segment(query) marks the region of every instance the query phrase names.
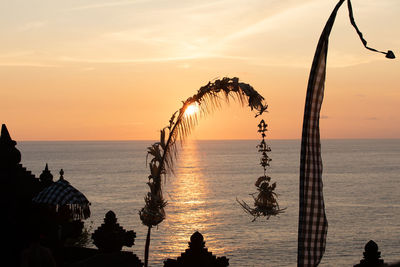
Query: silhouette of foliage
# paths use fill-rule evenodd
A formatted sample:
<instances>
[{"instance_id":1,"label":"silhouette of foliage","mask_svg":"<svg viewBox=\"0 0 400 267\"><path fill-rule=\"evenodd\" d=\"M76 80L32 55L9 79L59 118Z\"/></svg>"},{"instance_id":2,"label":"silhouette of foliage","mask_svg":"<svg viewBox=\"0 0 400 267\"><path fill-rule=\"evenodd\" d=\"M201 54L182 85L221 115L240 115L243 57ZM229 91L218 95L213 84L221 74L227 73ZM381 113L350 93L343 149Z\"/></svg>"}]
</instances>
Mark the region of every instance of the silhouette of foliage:
<instances>
[{"instance_id":1,"label":"silhouette of foliage","mask_svg":"<svg viewBox=\"0 0 400 267\"><path fill-rule=\"evenodd\" d=\"M91 245L92 241L91 234L92 236L93 224L93 220L92 222L91 220L89 225L85 224L83 228L81 233L78 236L68 237L64 244L65 246L84 247L88 247Z\"/></svg>"},{"instance_id":2,"label":"silhouette of foliage","mask_svg":"<svg viewBox=\"0 0 400 267\"><path fill-rule=\"evenodd\" d=\"M258 191L258 195L257 193L250 194L254 200L254 208L250 207L246 202L237 200L238 203L240 204L244 211L254 217L252 221L254 221L258 218L262 216L266 217L268 220L271 216L275 216L279 214L284 212L285 209L280 209L279 205L277 201L277 195L274 191L276 187L276 182L270 184L272 178L267 175L267 168L270 167L270 162L272 159L266 154L272 150L268 145L265 140L267 128L268 125L262 119L258 125L258 131L261 135L262 139L259 145L257 145L258 151L262 155L260 159L260 165L263 167L264 175L259 177L256 182L255 185Z\"/></svg>"},{"instance_id":3,"label":"silhouette of foliage","mask_svg":"<svg viewBox=\"0 0 400 267\"><path fill-rule=\"evenodd\" d=\"M247 102L250 109L256 111L256 117L262 114L267 108L263 98L253 87L248 84L239 82L239 78L225 78L211 82L200 88L196 94L184 101L182 107L172 115L167 126L160 131L160 141L153 144L148 148L147 155L147 159L152 158L148 161L150 172L148 185L151 191L145 196L145 207L139 212L140 218L145 225L149 226L156 226L164 220L165 216L164 206L168 203L163 199L161 177L166 174L173 172L173 164L177 154L177 148L176 144L177 140L184 140L191 132L193 128L197 123L199 116L205 116L221 106L220 101L224 100L228 102L232 99L237 100L243 104ZM186 108L196 103L198 104L200 114L194 114L189 116L185 115Z\"/></svg>"},{"instance_id":4,"label":"silhouette of foliage","mask_svg":"<svg viewBox=\"0 0 400 267\"><path fill-rule=\"evenodd\" d=\"M197 123L199 117L204 116L210 113L221 106L221 103L224 99L227 103L232 99L238 101L244 105L246 102L251 109L256 111L256 117L262 114L267 108L263 98L253 87L248 84L239 82L239 78L228 78L226 77L209 83L198 90L196 94L183 101L182 107L172 115L167 126L160 131L160 141L153 144L147 149L147 160L151 158L148 163L150 171L148 185L150 190L145 197L145 205L139 212L140 219L144 225L148 226L148 230L145 247L145 267L148 267L148 260L150 240L151 228L162 222L165 218L165 207L167 203L163 197L161 177L173 172L173 165L177 155L177 149L176 142L179 140L183 141L191 132L194 127ZM197 105L199 109L199 114L195 113L191 115L184 113L190 105Z\"/></svg>"}]
</instances>

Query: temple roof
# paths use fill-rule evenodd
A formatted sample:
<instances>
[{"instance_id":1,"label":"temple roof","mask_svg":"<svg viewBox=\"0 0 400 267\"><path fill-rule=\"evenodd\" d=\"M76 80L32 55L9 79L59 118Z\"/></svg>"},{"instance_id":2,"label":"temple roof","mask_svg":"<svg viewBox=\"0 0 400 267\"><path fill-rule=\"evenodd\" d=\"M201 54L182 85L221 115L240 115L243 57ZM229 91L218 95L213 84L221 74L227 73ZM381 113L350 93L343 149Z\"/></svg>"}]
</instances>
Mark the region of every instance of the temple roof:
<instances>
[{"instance_id":1,"label":"temple roof","mask_svg":"<svg viewBox=\"0 0 400 267\"><path fill-rule=\"evenodd\" d=\"M12 140L7 128L5 124L2 124L1 134L0 139L0 166L3 168L12 168L16 166L20 163L21 159L21 154L19 150L15 147L17 143L15 142L17 141Z\"/></svg>"},{"instance_id":2,"label":"temple roof","mask_svg":"<svg viewBox=\"0 0 400 267\"><path fill-rule=\"evenodd\" d=\"M1 134L0 141L0 142L5 143L10 143L16 145L16 142L12 140L9 133L7 128L5 124L2 124Z\"/></svg>"}]
</instances>

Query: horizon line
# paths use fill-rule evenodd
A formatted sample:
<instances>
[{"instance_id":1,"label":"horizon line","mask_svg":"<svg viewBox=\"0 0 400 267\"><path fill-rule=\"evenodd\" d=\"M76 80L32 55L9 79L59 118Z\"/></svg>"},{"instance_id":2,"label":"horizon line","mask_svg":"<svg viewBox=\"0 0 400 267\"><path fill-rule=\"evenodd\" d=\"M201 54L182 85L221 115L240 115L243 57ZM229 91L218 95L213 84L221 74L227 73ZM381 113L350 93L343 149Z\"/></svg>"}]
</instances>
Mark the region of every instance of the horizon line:
<instances>
[{"instance_id":1,"label":"horizon line","mask_svg":"<svg viewBox=\"0 0 400 267\"><path fill-rule=\"evenodd\" d=\"M142 141L156 142L159 139L62 139L46 140L34 139L30 140L26 139L24 140L14 140L20 142L119 142ZM321 138L321 140L399 140L400 137L390 138L368 137L370 138L362 137L348 137L344 138L338 137L340 138ZM231 139L189 139L183 140L183 142L188 141L253 141L257 141L260 139L250 138L233 138ZM272 138L266 140L283 141L301 141L301 138ZM180 140L177 141L180 142Z\"/></svg>"}]
</instances>

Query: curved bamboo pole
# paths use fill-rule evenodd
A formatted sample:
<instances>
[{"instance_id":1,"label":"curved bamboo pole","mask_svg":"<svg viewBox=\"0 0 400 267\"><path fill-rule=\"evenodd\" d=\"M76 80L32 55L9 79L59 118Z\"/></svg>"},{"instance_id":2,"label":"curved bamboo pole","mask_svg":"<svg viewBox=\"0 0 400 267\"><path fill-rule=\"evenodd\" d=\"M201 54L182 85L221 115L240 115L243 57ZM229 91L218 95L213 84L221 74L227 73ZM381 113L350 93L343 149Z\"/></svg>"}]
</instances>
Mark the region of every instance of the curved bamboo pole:
<instances>
[{"instance_id":1,"label":"curved bamboo pole","mask_svg":"<svg viewBox=\"0 0 400 267\"><path fill-rule=\"evenodd\" d=\"M139 212L140 218L143 224L148 226L148 230L145 247L145 267L148 267L148 262L151 228L162 222L165 218L165 213L164 208L167 204L163 198L161 182L161 177L173 171L173 165L177 155L176 142L178 139L182 140L189 135L192 129L197 123L197 116L185 116L185 112L188 106L194 103L198 104L200 108L200 115L205 115L212 112L216 108L220 107L220 101L224 99L227 103L231 99L237 100L242 104L247 103L251 109L256 111L256 117L262 114L267 108L263 98L251 85L244 83L240 83L238 78L226 78L212 82L200 88L196 94L184 101L182 107L172 115L168 125L161 130L160 141L153 144L149 147L147 157L152 156L149 165L150 172L148 185L150 190L145 197L145 205ZM168 132L168 138L165 143L165 136Z\"/></svg>"}]
</instances>

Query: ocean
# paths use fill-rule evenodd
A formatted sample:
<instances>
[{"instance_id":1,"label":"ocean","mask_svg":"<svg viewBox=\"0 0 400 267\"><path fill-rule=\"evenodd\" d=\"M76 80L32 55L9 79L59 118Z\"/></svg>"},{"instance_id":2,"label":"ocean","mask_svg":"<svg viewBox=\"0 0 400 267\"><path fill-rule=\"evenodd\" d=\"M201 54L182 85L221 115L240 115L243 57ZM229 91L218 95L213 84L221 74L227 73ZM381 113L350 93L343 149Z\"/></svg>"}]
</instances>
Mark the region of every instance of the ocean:
<instances>
[{"instance_id":1,"label":"ocean","mask_svg":"<svg viewBox=\"0 0 400 267\"><path fill-rule=\"evenodd\" d=\"M272 149L270 156L272 160L268 173L277 184L279 206L286 208L285 213L267 220L261 218L255 222L240 207L235 198L244 200L249 204L253 203L250 194L256 192L255 181L263 173L256 147L258 140L210 141L198 141L192 140L183 144L176 162L174 174L167 177L164 184L164 195L167 201L166 218L158 227L152 229L150 252L150 266L162 266L165 258L176 258L187 248L190 235L197 231L203 234L207 247L215 256L226 256L231 266L296 266L297 254L297 242L300 140L273 140L268 142ZM360 261L365 244L370 240L377 242L383 258L387 263L400 261L400 139L388 140L322 140L322 154L324 166L323 180L326 211L329 224L326 251L320 266L352 266ZM134 247L122 249L132 251L143 260L145 239L147 228L141 224L138 212L144 205L144 196L148 191L147 184L149 172L146 163L146 149L153 141L85 141L63 142L27 142L18 142L17 147L22 153L22 164L39 177L47 162L55 180L59 178L59 170L63 168L65 179L85 194L90 201L92 216L84 222L93 231L100 226L107 211L112 210L116 213L119 224L127 230L134 230L137 235Z\"/></svg>"}]
</instances>

